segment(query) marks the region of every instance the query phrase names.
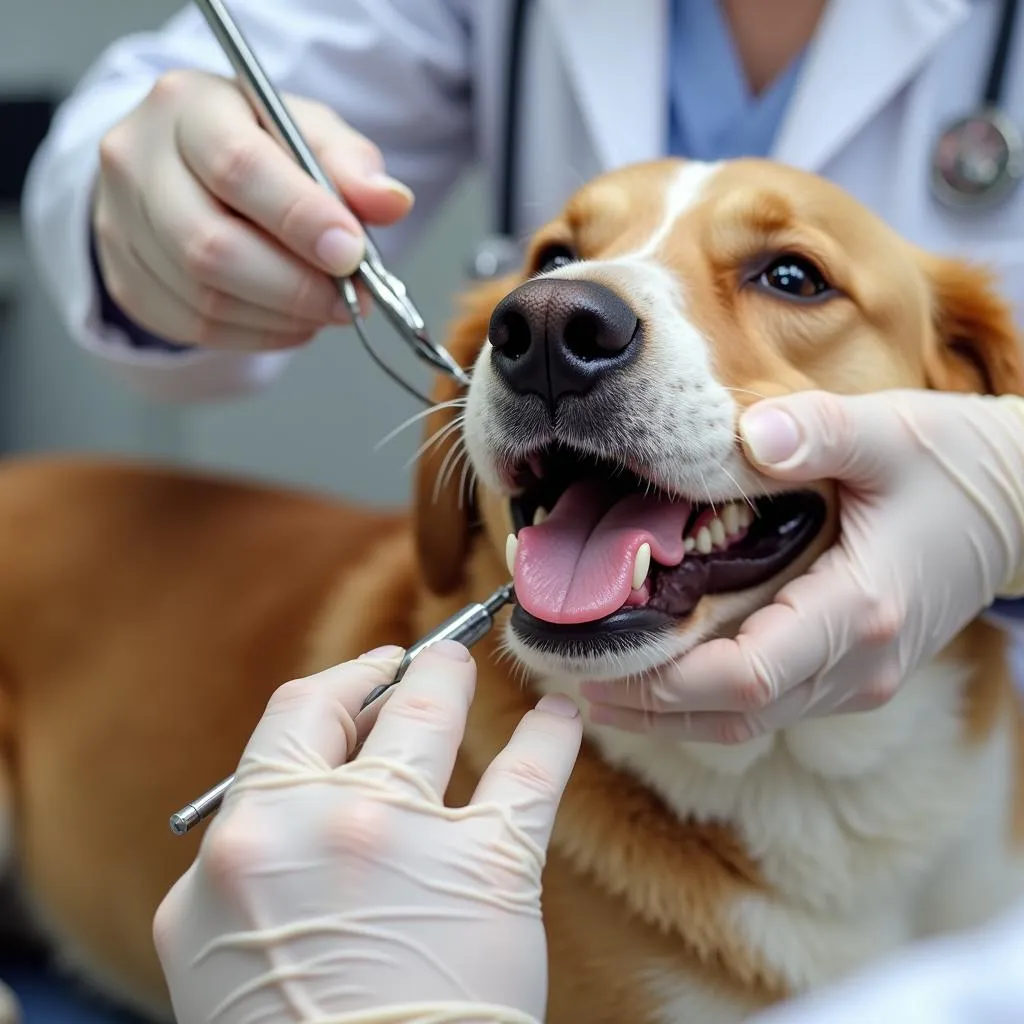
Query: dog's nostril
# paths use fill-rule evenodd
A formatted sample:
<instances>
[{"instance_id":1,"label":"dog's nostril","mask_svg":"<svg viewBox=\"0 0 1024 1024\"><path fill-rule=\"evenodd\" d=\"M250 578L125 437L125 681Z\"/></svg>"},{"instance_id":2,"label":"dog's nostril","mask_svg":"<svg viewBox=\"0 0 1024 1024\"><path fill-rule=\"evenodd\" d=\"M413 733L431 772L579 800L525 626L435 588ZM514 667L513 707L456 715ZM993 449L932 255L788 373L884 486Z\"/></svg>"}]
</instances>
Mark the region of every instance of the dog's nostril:
<instances>
[{"instance_id":1,"label":"dog's nostril","mask_svg":"<svg viewBox=\"0 0 1024 1024\"><path fill-rule=\"evenodd\" d=\"M492 347L508 359L516 360L526 354L531 344L531 330L528 322L523 315L514 310L508 310L493 324L489 337Z\"/></svg>"},{"instance_id":2,"label":"dog's nostril","mask_svg":"<svg viewBox=\"0 0 1024 1024\"><path fill-rule=\"evenodd\" d=\"M563 330L563 340L566 348L579 359L585 362L606 359L623 350L632 338L636 328L635 319L631 330L621 325L609 326L600 317L589 311L581 311L570 317Z\"/></svg>"}]
</instances>

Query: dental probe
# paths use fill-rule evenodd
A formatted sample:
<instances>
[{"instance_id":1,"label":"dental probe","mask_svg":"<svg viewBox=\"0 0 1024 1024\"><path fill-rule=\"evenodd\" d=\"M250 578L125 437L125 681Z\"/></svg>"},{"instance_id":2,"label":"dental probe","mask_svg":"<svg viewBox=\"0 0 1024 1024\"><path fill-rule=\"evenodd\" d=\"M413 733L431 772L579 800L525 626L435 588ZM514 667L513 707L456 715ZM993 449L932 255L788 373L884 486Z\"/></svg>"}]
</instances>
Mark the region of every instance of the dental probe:
<instances>
[{"instance_id":1,"label":"dental probe","mask_svg":"<svg viewBox=\"0 0 1024 1024\"><path fill-rule=\"evenodd\" d=\"M499 611L514 600L514 585L510 583L500 587L482 602L472 602L406 650L392 680L371 690L362 703L358 715L403 679L411 662L428 647L441 640L449 639L471 648L489 632ZM214 813L220 806L235 777L231 775L171 816L169 822L171 832L176 835L184 835Z\"/></svg>"}]
</instances>

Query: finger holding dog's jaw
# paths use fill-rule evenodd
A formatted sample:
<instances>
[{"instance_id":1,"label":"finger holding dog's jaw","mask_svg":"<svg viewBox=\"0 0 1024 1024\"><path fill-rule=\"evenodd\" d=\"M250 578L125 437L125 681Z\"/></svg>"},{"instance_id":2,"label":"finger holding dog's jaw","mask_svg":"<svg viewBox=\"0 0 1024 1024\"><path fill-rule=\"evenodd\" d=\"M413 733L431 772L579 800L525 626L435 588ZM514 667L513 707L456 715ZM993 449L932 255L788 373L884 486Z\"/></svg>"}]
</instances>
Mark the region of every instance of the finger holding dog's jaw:
<instances>
[{"instance_id":1,"label":"finger holding dog's jaw","mask_svg":"<svg viewBox=\"0 0 1024 1024\"><path fill-rule=\"evenodd\" d=\"M849 616L850 609L867 609L873 600L859 588L831 549L805 574L783 587L773 601L755 611L743 624L734 638L719 637L698 645L671 664L654 671L632 686L586 682L581 691L583 696L601 707L626 709L651 715L703 714L744 715L778 729L814 711L835 710L845 699L834 695L837 665L858 638L864 615ZM892 637L884 628L876 638L879 644ZM789 696L800 688L801 698ZM829 686L821 682L828 673Z\"/></svg>"}]
</instances>

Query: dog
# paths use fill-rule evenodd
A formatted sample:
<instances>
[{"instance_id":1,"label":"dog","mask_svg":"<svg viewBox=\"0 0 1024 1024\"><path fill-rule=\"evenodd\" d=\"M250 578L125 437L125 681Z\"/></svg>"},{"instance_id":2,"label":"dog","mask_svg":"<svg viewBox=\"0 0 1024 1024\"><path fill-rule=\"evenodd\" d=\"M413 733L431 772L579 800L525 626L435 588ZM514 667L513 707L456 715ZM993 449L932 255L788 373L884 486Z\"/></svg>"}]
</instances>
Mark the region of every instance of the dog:
<instances>
[{"instance_id":1,"label":"dog","mask_svg":"<svg viewBox=\"0 0 1024 1024\"><path fill-rule=\"evenodd\" d=\"M471 291L450 333L449 349L473 377L466 395L450 380L436 386L409 514L354 508L332 499L193 472L105 460L25 459L0 468L0 844L36 928L93 987L159 1020L170 1011L150 932L157 903L195 856L200 835L170 836L167 814L231 772L272 691L281 683L390 642L408 645L462 605L514 577L517 601L475 650L480 680L447 801L459 805L540 693L577 694L582 679L624 680L658 670L704 639L728 635L838 540L838 491L830 480L794 490L760 476L745 459L735 431L740 412L759 398L816 388L849 395L902 387L1005 395L1024 392L1024 369L1013 319L982 268L919 251L836 186L808 173L755 159L710 164L667 159L614 170L585 184L531 240L521 271ZM561 805L544 874L550 1021L723 1024L836 980L915 939L984 923L1024 890L1024 738L1001 631L979 618L875 710L809 720L755 739L723 733L718 743L686 743L586 724L584 746ZM746 694L753 711L766 695Z\"/></svg>"}]
</instances>

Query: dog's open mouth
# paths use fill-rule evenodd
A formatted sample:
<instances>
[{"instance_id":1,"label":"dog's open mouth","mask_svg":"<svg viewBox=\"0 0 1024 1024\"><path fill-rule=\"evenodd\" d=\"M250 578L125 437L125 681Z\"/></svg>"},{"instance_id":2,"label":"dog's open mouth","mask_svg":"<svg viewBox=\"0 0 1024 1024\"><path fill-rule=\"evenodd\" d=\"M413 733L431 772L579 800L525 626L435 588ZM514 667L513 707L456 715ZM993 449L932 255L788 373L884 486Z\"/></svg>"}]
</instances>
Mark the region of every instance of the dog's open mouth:
<instances>
[{"instance_id":1,"label":"dog's open mouth","mask_svg":"<svg viewBox=\"0 0 1024 1024\"><path fill-rule=\"evenodd\" d=\"M747 590L771 579L804 551L826 521L825 499L813 491L804 491L712 505L667 495L630 470L554 445L531 457L516 470L517 495L510 502L516 536L509 538L507 555L518 601L512 619L514 629L530 645L564 653L567 647L593 655L624 645L633 647L647 635L665 631L690 615L705 595Z\"/></svg>"}]
</instances>

